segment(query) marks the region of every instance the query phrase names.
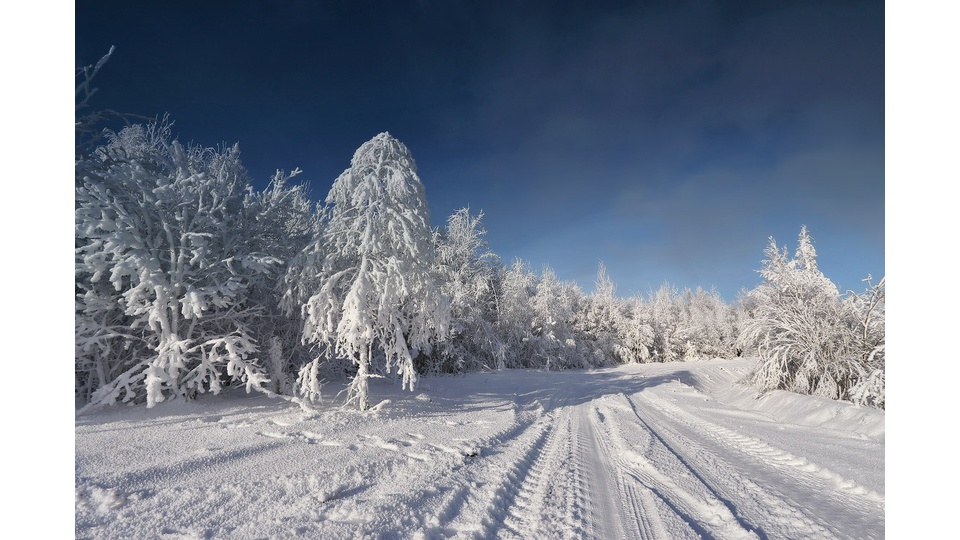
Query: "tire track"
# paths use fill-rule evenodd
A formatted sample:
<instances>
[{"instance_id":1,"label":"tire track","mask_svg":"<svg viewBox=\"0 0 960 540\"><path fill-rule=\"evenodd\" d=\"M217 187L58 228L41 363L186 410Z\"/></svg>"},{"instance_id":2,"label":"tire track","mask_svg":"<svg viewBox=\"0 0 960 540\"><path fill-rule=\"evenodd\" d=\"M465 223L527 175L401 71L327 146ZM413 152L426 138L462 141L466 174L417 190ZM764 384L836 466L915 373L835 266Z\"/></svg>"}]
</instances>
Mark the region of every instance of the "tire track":
<instances>
[{"instance_id":1,"label":"tire track","mask_svg":"<svg viewBox=\"0 0 960 540\"><path fill-rule=\"evenodd\" d=\"M549 482L556 480L555 475L559 468L558 457L564 436L552 414L547 416L548 423L546 440L542 445L533 460L521 463L521 474L515 476L517 484L513 486L514 494L502 520L504 528L520 537L536 537L541 525L551 521L534 513L545 510L544 501L546 497ZM522 469L523 464L529 465L526 469Z\"/></svg>"},{"instance_id":2,"label":"tire track","mask_svg":"<svg viewBox=\"0 0 960 540\"><path fill-rule=\"evenodd\" d=\"M419 509L417 517L427 538L458 537L492 538L502 529L507 510L519 496L533 464L541 454L552 429L549 419L538 412L520 412L508 428L476 442L477 454L468 454L460 464L451 469L432 468L432 478L426 483L431 487L410 497Z\"/></svg>"},{"instance_id":3,"label":"tire track","mask_svg":"<svg viewBox=\"0 0 960 540\"><path fill-rule=\"evenodd\" d=\"M469 499L456 503L456 495L445 508L449 522L448 528L460 532L472 531L475 538L501 537L505 535L521 536L523 524L517 522L516 516L507 523L511 510L520 497L531 498L525 485L545 447L554 427L549 420L535 422L513 438L513 443L518 449L512 448L505 460L490 458L483 466L465 473L466 477L475 479L472 483L477 486ZM492 486L488 483L491 475L496 479ZM480 479L485 479L480 489Z\"/></svg>"},{"instance_id":4,"label":"tire track","mask_svg":"<svg viewBox=\"0 0 960 540\"><path fill-rule=\"evenodd\" d=\"M527 538L582 538L586 536L585 528L587 512L587 475L584 471L582 463L575 454L575 441L570 407L562 407L550 415L552 424L550 436L543 451L531 468L530 473L514 505L510 507L506 523L521 536Z\"/></svg>"},{"instance_id":5,"label":"tire track","mask_svg":"<svg viewBox=\"0 0 960 540\"><path fill-rule=\"evenodd\" d=\"M644 400L657 410L665 417L669 417L681 422L697 432L707 434L714 440L745 455L758 462L792 470L795 475L806 477L817 477L830 488L864 500L870 505L885 502L885 496L835 472L756 438L745 435L696 416L679 407L661 398L637 394L637 398ZM635 412L637 406L631 401Z\"/></svg>"},{"instance_id":6,"label":"tire track","mask_svg":"<svg viewBox=\"0 0 960 540\"><path fill-rule=\"evenodd\" d=\"M595 404L592 409L595 425L602 428L604 437L616 451L614 456L626 478L631 479L650 491L685 522L697 534L703 537L726 539L754 539L761 538L749 524L736 515L729 502L720 496L692 469L684 461L674 459L672 463L666 462L656 453L652 451L659 441L654 438L649 451L642 454L637 452L626 442L621 427L615 422L613 412L603 404ZM646 534L658 535L661 531L650 531Z\"/></svg>"},{"instance_id":7,"label":"tire track","mask_svg":"<svg viewBox=\"0 0 960 540\"><path fill-rule=\"evenodd\" d=\"M790 454L757 440L700 419L661 398L644 394L623 397L630 414L692 469L721 497L734 502L739 511L749 516L751 522L757 523L758 533L771 538L849 538L834 525L838 522L860 522L858 537L876 537L868 530L875 529L876 525L863 517L873 515L861 506L873 497L861 498L859 489L851 491L859 501L849 500L836 483L827 482L819 468L811 468L805 459L774 458ZM750 479L750 471L758 468L773 469L788 477L783 483L762 485ZM846 500L838 503L831 501L839 493ZM772 478L769 474L754 475L764 479ZM641 407L637 401L641 401L649 407Z\"/></svg>"},{"instance_id":8,"label":"tire track","mask_svg":"<svg viewBox=\"0 0 960 540\"><path fill-rule=\"evenodd\" d=\"M591 415L592 403L586 403L578 407L574 419L574 438L577 442L577 452L573 459L586 465L588 472L588 499L591 503L589 530L592 538L638 538L643 539L666 538L665 533L657 518L657 509L646 499L640 497L636 485L620 473L618 461L611 453L608 441L594 419L602 423L601 417Z\"/></svg>"},{"instance_id":9,"label":"tire track","mask_svg":"<svg viewBox=\"0 0 960 540\"><path fill-rule=\"evenodd\" d=\"M547 424L539 428L539 432L534 441L518 460L512 462L509 466L504 479L499 485L493 495L492 499L485 506L487 515L480 521L483 528L483 537L501 536L495 533L506 531L522 537L522 532L514 528L511 523L507 523L506 519L521 493L525 482L534 464L539 457L541 453L548 435L552 432L552 426Z\"/></svg>"}]
</instances>

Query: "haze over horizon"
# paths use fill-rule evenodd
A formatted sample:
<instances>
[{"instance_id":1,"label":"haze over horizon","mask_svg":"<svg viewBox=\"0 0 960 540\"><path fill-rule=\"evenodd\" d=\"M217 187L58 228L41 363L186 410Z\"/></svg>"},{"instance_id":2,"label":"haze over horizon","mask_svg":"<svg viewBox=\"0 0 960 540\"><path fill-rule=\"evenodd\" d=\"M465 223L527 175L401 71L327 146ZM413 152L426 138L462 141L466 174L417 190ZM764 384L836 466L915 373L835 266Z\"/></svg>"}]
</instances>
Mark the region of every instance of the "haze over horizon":
<instances>
[{"instance_id":1,"label":"haze over horizon","mask_svg":"<svg viewBox=\"0 0 960 540\"><path fill-rule=\"evenodd\" d=\"M261 189L277 169L301 168L315 199L322 200L359 145L386 130L406 144L416 160L436 228L459 207L483 212L489 245L506 263L520 256L539 272L545 265L590 292L601 260L622 296L648 293L666 281L680 288L715 287L728 301L760 282L757 273L769 235L792 250L801 225L806 225L815 242L821 270L843 290L862 291L868 272L878 281L885 269L884 74L884 4L876 2L720 2L689 4L654 2L547 2L523 5L446 2L347 3L328 6L300 1L243 4L144 2L134 4L90 1L76 3L75 65L93 64L113 45L117 49L94 83L100 89L90 106L152 117L169 113L179 138L206 146L239 142L243 162Z\"/></svg>"}]
</instances>

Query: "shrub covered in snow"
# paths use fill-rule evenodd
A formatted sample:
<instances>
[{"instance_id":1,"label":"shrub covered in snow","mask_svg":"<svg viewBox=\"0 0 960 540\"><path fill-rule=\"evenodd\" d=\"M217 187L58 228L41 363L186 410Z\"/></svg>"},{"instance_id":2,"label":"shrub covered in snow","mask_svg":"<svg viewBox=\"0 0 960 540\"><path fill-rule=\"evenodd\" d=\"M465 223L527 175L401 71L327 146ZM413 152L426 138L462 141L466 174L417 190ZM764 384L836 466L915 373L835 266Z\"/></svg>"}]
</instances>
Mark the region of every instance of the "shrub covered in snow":
<instances>
[{"instance_id":1,"label":"shrub covered in snow","mask_svg":"<svg viewBox=\"0 0 960 540\"><path fill-rule=\"evenodd\" d=\"M749 293L750 316L745 322L739 341L743 347L755 347L761 359L751 380L762 390L781 389L884 407L884 368L883 280L866 294L842 296L832 282L818 269L812 241L804 226L799 234L797 250L792 258L771 239L760 272L765 281Z\"/></svg>"},{"instance_id":2,"label":"shrub covered in snow","mask_svg":"<svg viewBox=\"0 0 960 540\"><path fill-rule=\"evenodd\" d=\"M271 295L282 268L283 247L270 238L282 236L296 242L309 226L309 206L300 188L287 188L280 173L268 194L254 194L236 146L219 150L181 144L171 138L169 123L157 122L125 128L118 133L108 133L108 143L77 162L75 199L76 293L76 398L92 405L144 400L150 407L170 396L190 397L199 392L216 391L233 381L252 389L267 390L270 370L260 355L265 343L279 346L268 323L276 312Z\"/></svg>"}]
</instances>

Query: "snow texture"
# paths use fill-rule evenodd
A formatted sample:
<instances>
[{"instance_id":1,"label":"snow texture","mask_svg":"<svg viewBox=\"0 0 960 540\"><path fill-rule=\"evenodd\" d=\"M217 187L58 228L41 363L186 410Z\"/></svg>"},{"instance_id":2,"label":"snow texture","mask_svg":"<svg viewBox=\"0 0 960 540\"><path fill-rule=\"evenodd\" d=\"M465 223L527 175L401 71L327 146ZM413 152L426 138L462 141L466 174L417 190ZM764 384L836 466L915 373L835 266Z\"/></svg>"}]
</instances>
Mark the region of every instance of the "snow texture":
<instances>
[{"instance_id":1,"label":"snow texture","mask_svg":"<svg viewBox=\"0 0 960 540\"><path fill-rule=\"evenodd\" d=\"M364 413L327 402L309 413L285 400L234 390L200 396L194 401L169 400L152 408L119 405L76 417L76 538L204 538L688 538L883 538L885 533L884 459L886 414L880 409L776 390L762 394L740 383L755 366L755 358L631 365L578 371L510 370L453 377L428 377L413 395L388 379L370 380L377 396L387 398Z\"/></svg>"}]
</instances>

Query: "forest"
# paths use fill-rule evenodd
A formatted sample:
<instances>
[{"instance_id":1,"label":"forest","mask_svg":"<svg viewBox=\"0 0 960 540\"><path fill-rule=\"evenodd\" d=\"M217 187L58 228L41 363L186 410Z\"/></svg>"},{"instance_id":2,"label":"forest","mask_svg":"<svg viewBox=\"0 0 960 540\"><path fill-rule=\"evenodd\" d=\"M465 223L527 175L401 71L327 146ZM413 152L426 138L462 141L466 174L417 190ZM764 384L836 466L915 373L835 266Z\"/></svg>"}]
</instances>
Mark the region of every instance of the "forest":
<instances>
[{"instance_id":1,"label":"forest","mask_svg":"<svg viewBox=\"0 0 960 540\"><path fill-rule=\"evenodd\" d=\"M756 367L746 380L762 391L781 389L884 408L885 368L884 281L867 276L863 292L841 291L819 270L812 237L802 226L793 251L771 239L758 266L763 283L727 304L715 290L680 290L667 282L647 295L620 298L602 263L598 267L594 291L589 294L575 283L562 281L548 266L538 271L522 260L502 261L485 242L483 214L464 207L448 217L442 227L432 228L426 195L409 148L388 133L380 133L359 147L324 199L316 204L296 178L301 171L278 171L267 188L259 192L242 164L238 145L216 148L178 142L167 118L131 122L117 131L100 127L105 113L85 112L97 66L78 69L75 169L75 398L80 411L118 403L145 403L148 408L170 398L188 399L233 386L289 399L307 409L324 398L325 381L350 380L344 404L364 410L371 408L370 378L390 378L413 391L420 377L504 369L570 370L627 364L757 356Z\"/></svg>"}]
</instances>

